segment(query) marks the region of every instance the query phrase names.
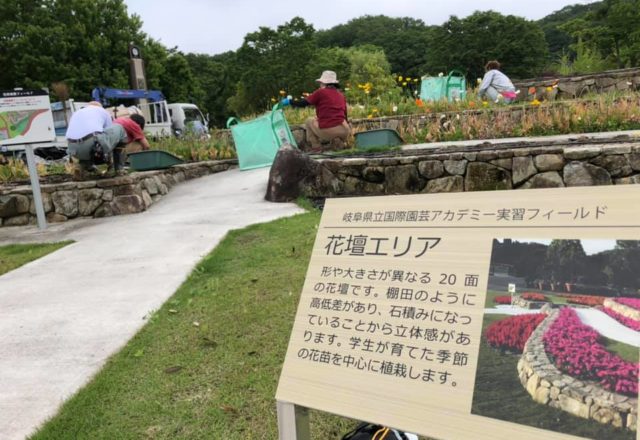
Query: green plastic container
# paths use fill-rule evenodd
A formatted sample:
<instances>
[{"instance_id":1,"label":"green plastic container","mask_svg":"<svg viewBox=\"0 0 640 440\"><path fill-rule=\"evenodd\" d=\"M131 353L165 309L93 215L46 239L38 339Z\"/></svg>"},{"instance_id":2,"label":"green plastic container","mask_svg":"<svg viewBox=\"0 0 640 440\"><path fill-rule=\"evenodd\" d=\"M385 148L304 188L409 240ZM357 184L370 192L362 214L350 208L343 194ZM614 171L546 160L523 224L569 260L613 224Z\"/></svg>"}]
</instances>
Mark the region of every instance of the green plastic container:
<instances>
[{"instance_id":1,"label":"green plastic container","mask_svg":"<svg viewBox=\"0 0 640 440\"><path fill-rule=\"evenodd\" d=\"M420 98L425 101L436 101L446 99L449 101L462 100L466 98L466 82L464 74L458 70L452 70L447 76L435 77L423 76L421 79L421 85Z\"/></svg>"},{"instance_id":2,"label":"green plastic container","mask_svg":"<svg viewBox=\"0 0 640 440\"><path fill-rule=\"evenodd\" d=\"M378 129L355 133L355 144L357 149L368 149L372 148L402 145L404 142L396 130L390 129Z\"/></svg>"},{"instance_id":3,"label":"green plastic container","mask_svg":"<svg viewBox=\"0 0 640 440\"><path fill-rule=\"evenodd\" d=\"M140 152L132 153L127 155L131 168L136 171L141 171L161 169L169 168L175 165L184 163L183 160L167 152L159 150L149 150Z\"/></svg>"}]
</instances>

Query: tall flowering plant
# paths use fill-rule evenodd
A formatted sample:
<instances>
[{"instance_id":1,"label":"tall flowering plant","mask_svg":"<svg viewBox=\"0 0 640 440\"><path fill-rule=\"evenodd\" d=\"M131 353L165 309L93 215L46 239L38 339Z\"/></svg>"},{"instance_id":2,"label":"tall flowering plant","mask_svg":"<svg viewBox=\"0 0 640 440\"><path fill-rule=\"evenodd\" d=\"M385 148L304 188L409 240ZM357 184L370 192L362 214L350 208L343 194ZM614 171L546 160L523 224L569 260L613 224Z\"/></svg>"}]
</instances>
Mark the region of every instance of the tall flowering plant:
<instances>
[{"instance_id":1,"label":"tall flowering plant","mask_svg":"<svg viewBox=\"0 0 640 440\"><path fill-rule=\"evenodd\" d=\"M558 317L545 333L543 339L545 350L558 369L577 379L597 381L604 389L633 397L638 396L638 364L626 361L618 356L608 352L600 342L600 335L592 328L582 323L576 313L572 308L567 307L560 310Z\"/></svg>"}]
</instances>

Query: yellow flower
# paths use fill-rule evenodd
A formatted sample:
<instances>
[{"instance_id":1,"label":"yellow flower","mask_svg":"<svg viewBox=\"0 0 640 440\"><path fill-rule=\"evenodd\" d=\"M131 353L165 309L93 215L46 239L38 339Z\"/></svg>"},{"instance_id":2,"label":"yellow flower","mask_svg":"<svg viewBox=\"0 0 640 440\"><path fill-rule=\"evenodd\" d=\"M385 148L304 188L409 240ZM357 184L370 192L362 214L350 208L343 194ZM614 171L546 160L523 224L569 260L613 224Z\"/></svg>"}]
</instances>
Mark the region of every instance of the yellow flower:
<instances>
[{"instance_id":1,"label":"yellow flower","mask_svg":"<svg viewBox=\"0 0 640 440\"><path fill-rule=\"evenodd\" d=\"M274 103L277 101L275 97L271 97L271 102L275 102Z\"/></svg>"},{"instance_id":2,"label":"yellow flower","mask_svg":"<svg viewBox=\"0 0 640 440\"><path fill-rule=\"evenodd\" d=\"M367 117L368 119L372 119L373 117L372 113L371 115L370 113Z\"/></svg>"},{"instance_id":3,"label":"yellow flower","mask_svg":"<svg viewBox=\"0 0 640 440\"><path fill-rule=\"evenodd\" d=\"M538 106L542 103L537 99L535 99L531 101L531 105L536 106Z\"/></svg>"},{"instance_id":4,"label":"yellow flower","mask_svg":"<svg viewBox=\"0 0 640 440\"><path fill-rule=\"evenodd\" d=\"M366 93L364 94L369 94L370 92L369 88L368 90L367 88L364 92Z\"/></svg>"},{"instance_id":5,"label":"yellow flower","mask_svg":"<svg viewBox=\"0 0 640 440\"><path fill-rule=\"evenodd\" d=\"M408 82L412 80L411 79L410 77L406 77L405 80L406 81Z\"/></svg>"},{"instance_id":6,"label":"yellow flower","mask_svg":"<svg viewBox=\"0 0 640 440\"><path fill-rule=\"evenodd\" d=\"M403 77L402 76L398 76L398 80L399 82L403 81Z\"/></svg>"},{"instance_id":7,"label":"yellow flower","mask_svg":"<svg viewBox=\"0 0 640 440\"><path fill-rule=\"evenodd\" d=\"M484 107L487 107L489 103L487 102L489 101L483 101L482 104Z\"/></svg>"},{"instance_id":8,"label":"yellow flower","mask_svg":"<svg viewBox=\"0 0 640 440\"><path fill-rule=\"evenodd\" d=\"M280 89L279 94L282 96L286 95L286 91L285 90L281 90Z\"/></svg>"},{"instance_id":9,"label":"yellow flower","mask_svg":"<svg viewBox=\"0 0 640 440\"><path fill-rule=\"evenodd\" d=\"M413 82L417 82L418 80L418 78L414 78L413 81Z\"/></svg>"},{"instance_id":10,"label":"yellow flower","mask_svg":"<svg viewBox=\"0 0 640 440\"><path fill-rule=\"evenodd\" d=\"M545 88L547 89L546 90L549 92L551 92L553 89L553 87L549 86Z\"/></svg>"},{"instance_id":11,"label":"yellow flower","mask_svg":"<svg viewBox=\"0 0 640 440\"><path fill-rule=\"evenodd\" d=\"M403 82L402 85L403 87L407 86L407 82Z\"/></svg>"}]
</instances>

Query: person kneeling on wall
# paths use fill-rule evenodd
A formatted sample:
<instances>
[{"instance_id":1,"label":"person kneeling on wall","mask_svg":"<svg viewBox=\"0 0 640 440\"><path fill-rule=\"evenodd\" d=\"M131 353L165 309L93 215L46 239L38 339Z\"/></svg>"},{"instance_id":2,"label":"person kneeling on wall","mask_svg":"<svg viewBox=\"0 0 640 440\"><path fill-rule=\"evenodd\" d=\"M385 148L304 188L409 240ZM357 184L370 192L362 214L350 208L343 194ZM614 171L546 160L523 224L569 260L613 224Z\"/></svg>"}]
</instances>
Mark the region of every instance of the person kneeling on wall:
<instances>
[{"instance_id":1,"label":"person kneeling on wall","mask_svg":"<svg viewBox=\"0 0 640 440\"><path fill-rule=\"evenodd\" d=\"M306 98L295 100L287 98L280 101L283 106L290 105L294 107L305 107L310 105L316 107L316 117L308 119L305 124L306 137L311 146L311 151L315 152L322 151L323 145L330 143L335 150L345 148L345 143L351 131L348 121L346 99L339 89L339 83L336 73L332 71L324 71L320 78L315 81L319 83L319 88Z\"/></svg>"}]
</instances>

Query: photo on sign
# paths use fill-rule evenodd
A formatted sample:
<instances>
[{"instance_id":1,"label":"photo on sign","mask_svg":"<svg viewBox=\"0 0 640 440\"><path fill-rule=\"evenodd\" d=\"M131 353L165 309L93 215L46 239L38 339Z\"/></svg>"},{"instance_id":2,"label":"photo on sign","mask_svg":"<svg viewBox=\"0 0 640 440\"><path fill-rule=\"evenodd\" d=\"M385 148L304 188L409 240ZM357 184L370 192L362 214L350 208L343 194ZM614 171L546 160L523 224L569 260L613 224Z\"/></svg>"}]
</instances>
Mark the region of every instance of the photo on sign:
<instances>
[{"instance_id":1,"label":"photo on sign","mask_svg":"<svg viewBox=\"0 0 640 440\"><path fill-rule=\"evenodd\" d=\"M550 239L494 239L492 249L481 342L473 396L472 414L585 438L604 440L635 440L637 427L639 351L640 343L640 240ZM515 293L509 293L510 285L516 285Z\"/></svg>"}]
</instances>

